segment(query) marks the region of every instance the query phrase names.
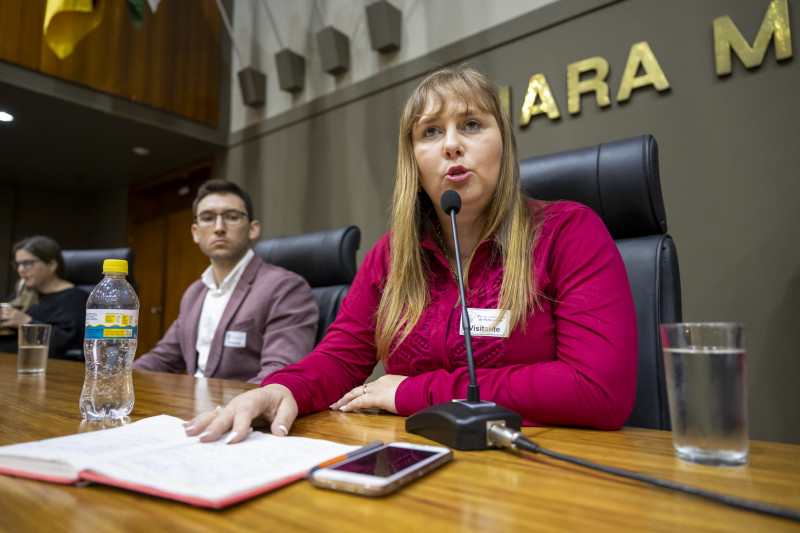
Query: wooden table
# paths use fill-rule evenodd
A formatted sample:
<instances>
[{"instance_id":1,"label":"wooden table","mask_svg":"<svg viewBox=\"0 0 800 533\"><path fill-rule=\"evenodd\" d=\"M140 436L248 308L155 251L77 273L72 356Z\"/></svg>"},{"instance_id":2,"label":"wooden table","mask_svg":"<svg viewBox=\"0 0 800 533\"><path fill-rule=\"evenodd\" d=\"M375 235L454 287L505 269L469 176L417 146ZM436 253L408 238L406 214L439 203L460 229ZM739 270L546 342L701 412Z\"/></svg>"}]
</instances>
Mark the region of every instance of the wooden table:
<instances>
[{"instance_id":1,"label":"wooden table","mask_svg":"<svg viewBox=\"0 0 800 533\"><path fill-rule=\"evenodd\" d=\"M0 531L134 531L345 531L353 533L381 533L385 531L584 531L800 531L800 524L725 507L702 499L617 478L544 457L501 450L456 453L454 461L388 498L374 499L317 489L302 481L218 512L100 485L79 488L0 475ZM720 468L690 464L674 458L669 432L627 428L616 432L561 428L524 428L524 433L543 447L595 461L716 491L800 509L800 446L752 441L749 466ZM0 445L65 435L91 429L81 419L77 404L83 377L83 364L50 359L46 376L16 375L16 355L0 354ZM225 403L252 385L229 381L149 372L134 372L136 400L131 420L165 413L184 418ZM405 432L403 417L377 413L343 413L329 411L302 417L296 421L291 433L359 445L374 440L431 443L427 439Z\"/></svg>"}]
</instances>

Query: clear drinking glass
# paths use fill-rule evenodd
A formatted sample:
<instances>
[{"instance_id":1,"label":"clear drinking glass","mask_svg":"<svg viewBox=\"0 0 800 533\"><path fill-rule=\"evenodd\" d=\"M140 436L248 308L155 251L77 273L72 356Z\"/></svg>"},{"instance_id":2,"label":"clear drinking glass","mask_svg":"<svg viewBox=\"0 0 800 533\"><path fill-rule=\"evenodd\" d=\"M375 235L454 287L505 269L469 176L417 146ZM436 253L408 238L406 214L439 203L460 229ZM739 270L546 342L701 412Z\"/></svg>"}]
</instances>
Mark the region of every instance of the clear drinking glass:
<instances>
[{"instance_id":1,"label":"clear drinking glass","mask_svg":"<svg viewBox=\"0 0 800 533\"><path fill-rule=\"evenodd\" d=\"M24 373L28 374L45 372L49 353L49 346L51 331L51 325L47 324L24 324L19 327L18 336L18 373Z\"/></svg>"},{"instance_id":2,"label":"clear drinking glass","mask_svg":"<svg viewBox=\"0 0 800 533\"><path fill-rule=\"evenodd\" d=\"M743 325L734 323L676 323L661 325L665 369L674 447L677 456L683 460L708 465L733 466L747 463L749 446L747 406L747 376Z\"/></svg>"}]
</instances>

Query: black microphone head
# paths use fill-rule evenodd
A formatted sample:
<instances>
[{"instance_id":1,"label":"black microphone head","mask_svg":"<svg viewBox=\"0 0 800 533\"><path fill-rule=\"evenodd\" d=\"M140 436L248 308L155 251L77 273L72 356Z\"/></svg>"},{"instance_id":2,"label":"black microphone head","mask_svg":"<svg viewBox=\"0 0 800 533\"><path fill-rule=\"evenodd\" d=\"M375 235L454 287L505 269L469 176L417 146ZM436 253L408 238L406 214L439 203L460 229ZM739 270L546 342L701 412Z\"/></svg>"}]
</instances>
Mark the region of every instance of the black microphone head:
<instances>
[{"instance_id":1,"label":"black microphone head","mask_svg":"<svg viewBox=\"0 0 800 533\"><path fill-rule=\"evenodd\" d=\"M445 213L449 215L452 210L455 214L459 213L461 206L461 197L456 191L452 190L448 190L443 193L441 200L441 206Z\"/></svg>"}]
</instances>

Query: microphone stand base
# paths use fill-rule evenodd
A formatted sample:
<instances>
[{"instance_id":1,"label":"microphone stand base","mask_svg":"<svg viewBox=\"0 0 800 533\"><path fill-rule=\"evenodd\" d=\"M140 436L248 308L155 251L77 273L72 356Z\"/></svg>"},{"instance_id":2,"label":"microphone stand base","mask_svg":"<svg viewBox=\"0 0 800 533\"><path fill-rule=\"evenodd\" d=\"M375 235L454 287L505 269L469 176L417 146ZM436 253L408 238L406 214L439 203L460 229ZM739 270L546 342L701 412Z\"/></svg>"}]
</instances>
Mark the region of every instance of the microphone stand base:
<instances>
[{"instance_id":1,"label":"microphone stand base","mask_svg":"<svg viewBox=\"0 0 800 533\"><path fill-rule=\"evenodd\" d=\"M408 417L405 424L406 431L418 434L444 445L459 450L483 450L496 447L489 441L489 428L498 423L516 430L521 429L522 421L521 416L494 403L486 401L470 402L463 399L431 406Z\"/></svg>"}]
</instances>

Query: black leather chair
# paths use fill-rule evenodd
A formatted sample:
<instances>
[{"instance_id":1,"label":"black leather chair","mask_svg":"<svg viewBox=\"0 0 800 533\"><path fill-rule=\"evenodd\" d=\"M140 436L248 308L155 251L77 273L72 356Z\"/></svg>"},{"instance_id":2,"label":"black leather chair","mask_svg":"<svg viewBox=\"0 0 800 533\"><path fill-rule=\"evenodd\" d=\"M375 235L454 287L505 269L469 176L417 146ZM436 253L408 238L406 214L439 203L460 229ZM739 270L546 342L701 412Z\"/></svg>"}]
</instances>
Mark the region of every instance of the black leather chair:
<instances>
[{"instance_id":1,"label":"black leather chair","mask_svg":"<svg viewBox=\"0 0 800 533\"><path fill-rule=\"evenodd\" d=\"M130 248L114 248L110 249L62 250L66 269L65 279L71 282L77 287L88 293L104 278L102 269L104 260L109 259L120 259L128 261L128 274L126 278L136 291L136 287L134 279L134 251Z\"/></svg>"},{"instance_id":2,"label":"black leather chair","mask_svg":"<svg viewBox=\"0 0 800 533\"><path fill-rule=\"evenodd\" d=\"M283 267L304 277L312 288L313 295L319 307L319 319L316 344L323 338L328 328L336 317L342 300L347 293L356 273L356 252L359 248L361 235L358 226L347 226L337 229L285 237L266 239L259 242L254 246L254 250L265 262Z\"/></svg>"},{"instance_id":3,"label":"black leather chair","mask_svg":"<svg viewBox=\"0 0 800 533\"><path fill-rule=\"evenodd\" d=\"M651 135L645 135L594 146L524 159L520 163L523 190L531 197L544 200L570 200L580 202L594 209L603 219L623 258L631 286L636 310L639 340L637 388L634 410L625 425L657 429L669 429L670 425L659 327L661 323L681 321L681 293L677 254L673 240L667 233L666 217L660 184L657 143Z\"/></svg>"}]
</instances>

